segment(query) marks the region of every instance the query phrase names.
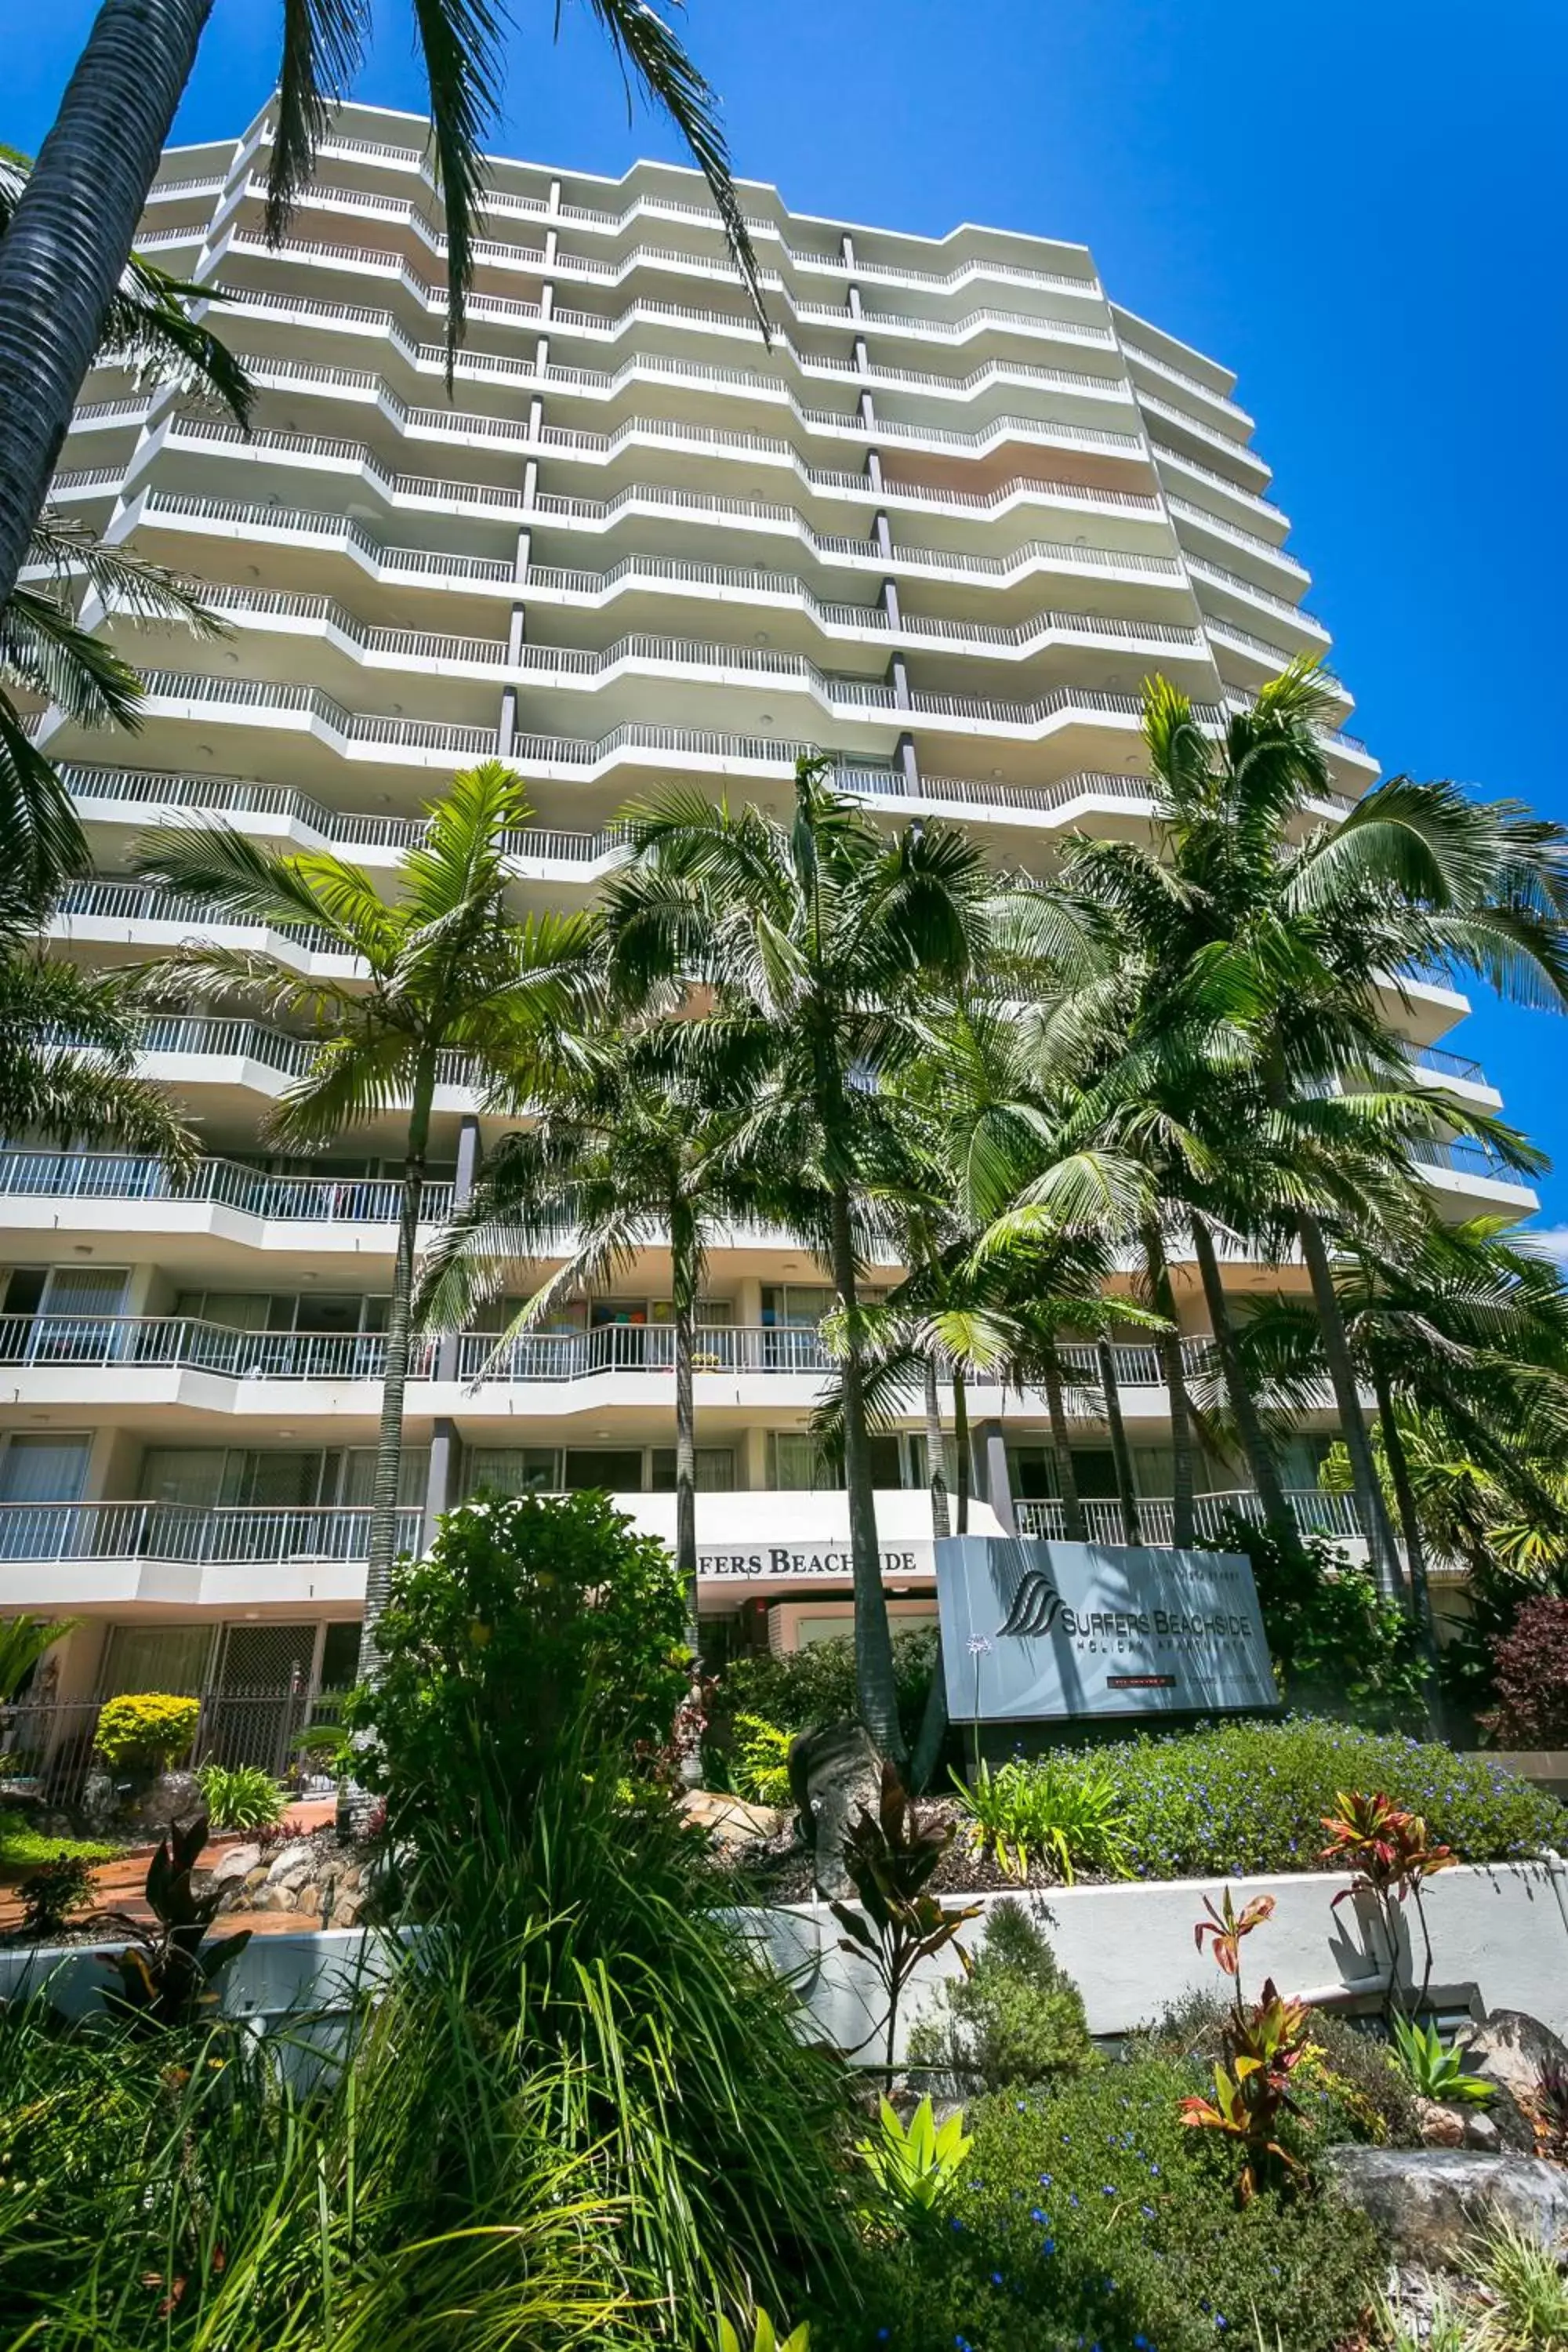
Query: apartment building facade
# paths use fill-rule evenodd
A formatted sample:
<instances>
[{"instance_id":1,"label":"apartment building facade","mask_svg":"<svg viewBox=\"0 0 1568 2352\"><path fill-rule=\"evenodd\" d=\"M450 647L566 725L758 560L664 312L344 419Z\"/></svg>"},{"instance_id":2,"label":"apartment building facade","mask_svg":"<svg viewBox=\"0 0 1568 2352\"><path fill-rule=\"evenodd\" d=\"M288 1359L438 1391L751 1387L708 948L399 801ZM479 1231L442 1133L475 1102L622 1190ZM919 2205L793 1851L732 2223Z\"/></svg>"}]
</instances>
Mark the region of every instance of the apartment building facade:
<instances>
[{"instance_id":1,"label":"apartment building facade","mask_svg":"<svg viewBox=\"0 0 1568 2352\"><path fill-rule=\"evenodd\" d=\"M971 226L937 240L791 214L770 187L743 188L774 331L763 343L697 174L643 163L617 180L498 160L464 344L447 395L442 216L419 120L358 106L341 112L283 245L264 242L260 183L271 126L165 156L139 242L161 262L226 289L218 323L261 387L250 436L187 398L104 371L86 385L55 489L65 511L201 581L232 633L212 643L110 613L102 625L150 677L146 723L137 738L89 736L45 712L38 737L66 769L94 856L51 925L56 951L98 964L143 959L200 937L340 972L329 942L303 929L264 939L130 877L130 846L161 822L224 821L273 845L331 845L394 886L425 803L458 767L500 755L525 777L535 816L512 857L520 906L583 905L616 863L615 814L631 794L668 779L783 807L798 751L830 751L842 786L889 824L937 814L972 826L997 864L1043 871L1072 828L1134 835L1150 822L1138 725L1141 681L1163 670L1216 720L1300 651L1329 648L1227 371L1112 300L1083 247ZM399 1160L395 1115L309 1165L270 1152L263 1120L310 1051L307 1041L216 1003L148 1018L142 1065L198 1123L205 1161L182 1189L153 1163L102 1151L0 1150L0 1605L79 1614L56 1689L330 1687L353 1675ZM848 1579L844 1496L824 1486L805 1425L823 1381L824 1271L773 1235L738 1234L712 1255L697 1379L702 1610L748 1638L792 1643L843 1623ZM668 1264L650 1247L637 1275L490 1359L494 1333L451 1334L423 1344L409 1392L403 1536L416 1546L441 1509L479 1486L609 1488L653 1530L674 1531ZM976 1526L1057 1525L1043 1398L981 1389L974 1399ZM883 1564L896 1612L930 1613L931 1519L914 1422L877 1448ZM1169 1409L1152 1349L1128 1345L1116 1362L1148 1530L1168 1529ZM430 1217L461 1196L495 1131L455 1060L438 1092ZM1485 1076L1440 1043L1468 1008L1448 991L1412 986L1400 1013L1418 1066L1493 1108ZM1426 1170L1457 1213L1531 1197L1459 1147ZM1109 1444L1090 1387L1074 1402L1094 1531L1115 1536ZM1333 817L1376 778L1376 762L1352 733L1332 734ZM1305 1516L1352 1536L1347 1504L1313 1494L1310 1441L1292 1470ZM1205 1320L1191 1269L1179 1269L1182 1315L1200 1355Z\"/></svg>"}]
</instances>

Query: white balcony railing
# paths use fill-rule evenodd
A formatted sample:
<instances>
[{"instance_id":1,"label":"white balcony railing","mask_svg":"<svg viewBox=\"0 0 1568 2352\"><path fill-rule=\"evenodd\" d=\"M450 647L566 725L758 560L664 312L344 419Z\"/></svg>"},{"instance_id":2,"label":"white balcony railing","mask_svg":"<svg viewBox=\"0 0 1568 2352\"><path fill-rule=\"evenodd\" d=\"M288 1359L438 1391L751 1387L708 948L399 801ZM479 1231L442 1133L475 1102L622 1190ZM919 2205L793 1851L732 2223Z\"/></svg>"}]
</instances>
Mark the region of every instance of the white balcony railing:
<instances>
[{"instance_id":1,"label":"white balcony railing","mask_svg":"<svg viewBox=\"0 0 1568 2352\"><path fill-rule=\"evenodd\" d=\"M0 1503L0 1561L147 1559L194 1564L304 1561L362 1562L368 1557L369 1508L212 1507L129 1501L92 1503ZM397 1514L398 1549L412 1550L418 1545L423 1513L405 1508Z\"/></svg>"},{"instance_id":2,"label":"white balcony railing","mask_svg":"<svg viewBox=\"0 0 1568 2352\"><path fill-rule=\"evenodd\" d=\"M1310 1488L1287 1490L1286 1500L1300 1531L1350 1540L1360 1540L1363 1533L1353 1496ZM1209 1542L1223 1534L1226 1518L1232 1514L1260 1523L1263 1510L1256 1492L1235 1490L1194 1496L1194 1533ZM1018 1500L1014 1507L1020 1533L1061 1540L1066 1538L1060 1498ZM1137 1505L1141 1541L1157 1548L1170 1547L1173 1539L1173 1504L1170 1497L1138 1496ZM1125 1541L1122 1516L1117 1500L1086 1497L1082 1504L1089 1542L1119 1545Z\"/></svg>"},{"instance_id":3,"label":"white balcony railing","mask_svg":"<svg viewBox=\"0 0 1568 2352\"><path fill-rule=\"evenodd\" d=\"M402 1188L399 1180L346 1175L279 1176L228 1159L206 1159L187 1174L175 1175L157 1158L110 1153L0 1150L0 1198L216 1203L256 1218L335 1224L392 1226L398 1217ZM449 1214L453 1188L447 1181L433 1181L422 1187L423 1220L437 1223Z\"/></svg>"}]
</instances>

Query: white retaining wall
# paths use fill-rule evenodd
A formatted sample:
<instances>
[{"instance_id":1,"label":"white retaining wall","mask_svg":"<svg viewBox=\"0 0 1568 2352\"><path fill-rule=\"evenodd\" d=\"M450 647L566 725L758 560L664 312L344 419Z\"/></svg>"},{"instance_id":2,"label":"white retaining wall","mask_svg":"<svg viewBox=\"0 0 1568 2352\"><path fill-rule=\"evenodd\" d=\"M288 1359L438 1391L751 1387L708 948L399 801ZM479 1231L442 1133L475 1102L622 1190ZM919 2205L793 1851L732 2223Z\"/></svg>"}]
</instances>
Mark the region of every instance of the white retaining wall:
<instances>
[{"instance_id":1,"label":"white retaining wall","mask_svg":"<svg viewBox=\"0 0 1568 2352\"><path fill-rule=\"evenodd\" d=\"M1026 1893L1064 1968L1083 1993L1090 2032L1112 2036L1152 2020L1192 1990L1217 1990L1224 1982L1211 1958L1194 1948L1194 1926L1228 1885L1237 1908L1259 1893L1275 1896L1276 1911L1243 1945L1245 1985L1255 1994L1271 1975L1282 1992L1326 2000L1377 1993L1387 1975L1373 1907L1363 1896L1330 1907L1349 1877L1314 1874L1079 1886ZM1555 1855L1538 1864L1455 1867L1431 1881L1425 1897L1435 1952L1432 1992L1458 2005L1525 2010L1568 2039L1568 1867ZM356 1979L375 1981L389 1965L385 1937L348 1929L256 1937L219 1980L224 2012L268 2032L305 2011L320 2018L311 2039L331 2044L331 2017L347 2009ZM840 1928L824 1902L737 1913L743 1933L795 1979L816 2033L872 2060L879 2056L883 2002L866 1962L839 1949ZM0 1999L48 1981L52 1999L75 2013L95 2005L108 1974L90 1948L0 1951ZM951 1952L921 1969L904 2000L906 2027L929 2000L937 1978L955 1975L961 1964ZM971 1951L984 1939L984 1917L961 1931ZM1401 1981L1412 1979L1408 1935L1398 1957ZM1418 1984L1424 1963L1417 1929L1413 1974ZM999 1897L976 1896L983 1911Z\"/></svg>"}]
</instances>

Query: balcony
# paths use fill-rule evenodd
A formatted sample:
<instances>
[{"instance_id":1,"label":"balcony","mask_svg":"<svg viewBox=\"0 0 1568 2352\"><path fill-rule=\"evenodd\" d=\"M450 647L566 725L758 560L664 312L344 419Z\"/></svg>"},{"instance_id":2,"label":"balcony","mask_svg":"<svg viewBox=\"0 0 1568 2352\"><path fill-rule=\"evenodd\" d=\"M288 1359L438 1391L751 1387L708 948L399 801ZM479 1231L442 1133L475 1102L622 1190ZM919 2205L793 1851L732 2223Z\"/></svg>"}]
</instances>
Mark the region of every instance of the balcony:
<instances>
[{"instance_id":1,"label":"balcony","mask_svg":"<svg viewBox=\"0 0 1568 2352\"><path fill-rule=\"evenodd\" d=\"M0 1504L0 1607L84 1610L113 1613L142 1609L164 1616L172 1610L319 1612L328 1606L357 1608L363 1601L371 1516L368 1508L209 1507L132 1502ZM414 1551L419 1544L423 1514L416 1508L398 1512L396 1539L400 1551Z\"/></svg>"},{"instance_id":2,"label":"balcony","mask_svg":"<svg viewBox=\"0 0 1568 2352\"><path fill-rule=\"evenodd\" d=\"M0 1150L0 1198L218 1205L258 1220L351 1226L393 1226L400 1213L401 1182L395 1179L344 1176L280 1176L223 1158L204 1160L188 1176L174 1177L158 1159L106 1153ZM423 1189L423 1220L434 1224L450 1213L453 1186L447 1181L430 1181Z\"/></svg>"},{"instance_id":3,"label":"balcony","mask_svg":"<svg viewBox=\"0 0 1568 2352\"><path fill-rule=\"evenodd\" d=\"M1287 1490L1286 1499L1301 1534L1323 1536L1354 1545L1364 1541L1354 1496L1314 1488ZM1233 1513L1260 1525L1263 1514L1259 1496L1248 1490L1234 1490L1194 1496L1194 1534L1200 1539L1212 1542L1223 1533L1226 1516ZM1014 1507L1020 1534L1064 1540L1063 1506L1059 1498L1017 1500ZM1138 1496L1138 1512L1142 1542L1158 1548L1169 1547L1173 1540L1173 1503L1170 1497ZM1121 1545L1125 1539L1120 1504L1112 1499L1086 1498L1082 1504L1089 1542Z\"/></svg>"}]
</instances>

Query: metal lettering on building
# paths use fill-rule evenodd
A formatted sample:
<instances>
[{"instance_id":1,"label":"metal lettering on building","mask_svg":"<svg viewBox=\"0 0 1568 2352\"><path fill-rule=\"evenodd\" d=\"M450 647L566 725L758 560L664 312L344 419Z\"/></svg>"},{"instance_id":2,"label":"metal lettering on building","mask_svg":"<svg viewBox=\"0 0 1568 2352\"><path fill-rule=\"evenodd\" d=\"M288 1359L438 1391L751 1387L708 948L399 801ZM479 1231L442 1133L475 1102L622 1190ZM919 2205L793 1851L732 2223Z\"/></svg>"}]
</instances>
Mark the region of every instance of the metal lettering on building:
<instances>
[{"instance_id":1,"label":"metal lettering on building","mask_svg":"<svg viewBox=\"0 0 1568 2352\"><path fill-rule=\"evenodd\" d=\"M933 1547L949 1712L955 1720L999 1721L1259 1708L1278 1704L1267 1641L1249 1561L1244 1556L1015 1538L964 1538L940 1541Z\"/></svg>"}]
</instances>

